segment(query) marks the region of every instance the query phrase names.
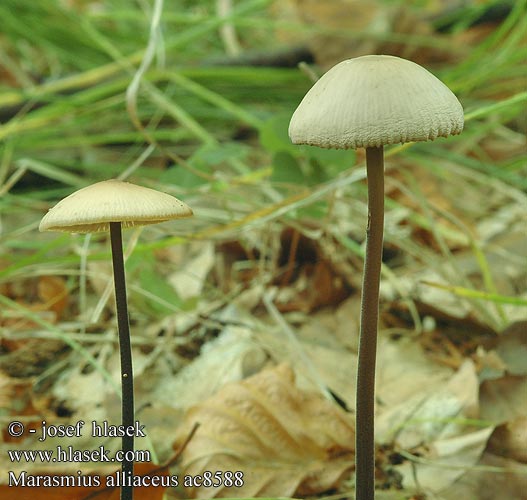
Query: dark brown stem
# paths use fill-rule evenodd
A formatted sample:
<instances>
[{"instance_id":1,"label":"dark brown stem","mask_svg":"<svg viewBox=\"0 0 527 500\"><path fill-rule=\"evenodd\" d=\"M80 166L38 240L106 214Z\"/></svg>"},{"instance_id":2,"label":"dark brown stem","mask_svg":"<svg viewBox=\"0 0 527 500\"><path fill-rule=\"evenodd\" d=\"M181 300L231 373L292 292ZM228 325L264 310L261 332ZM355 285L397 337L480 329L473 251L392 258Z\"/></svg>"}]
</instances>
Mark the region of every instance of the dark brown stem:
<instances>
[{"instance_id":1,"label":"dark brown stem","mask_svg":"<svg viewBox=\"0 0 527 500\"><path fill-rule=\"evenodd\" d=\"M122 397L122 424L125 429L134 426L134 397L133 376L132 357L127 300L121 229L121 222L110 222L110 232L114 278L116 306L118 326L121 369ZM133 473L133 460L124 460L121 465L125 484L121 487L121 500L133 500L133 495L132 477ZM130 458L134 449L134 433L130 436L125 435L122 439L122 452Z\"/></svg>"},{"instance_id":2,"label":"dark brown stem","mask_svg":"<svg viewBox=\"0 0 527 500\"><path fill-rule=\"evenodd\" d=\"M379 291L382 256L384 214L384 178L383 147L366 148L366 154L368 189L368 220L362 292L361 320L359 346L357 382L356 413L356 500L373 500L375 484L374 414L376 353L379 307Z\"/></svg>"}]
</instances>

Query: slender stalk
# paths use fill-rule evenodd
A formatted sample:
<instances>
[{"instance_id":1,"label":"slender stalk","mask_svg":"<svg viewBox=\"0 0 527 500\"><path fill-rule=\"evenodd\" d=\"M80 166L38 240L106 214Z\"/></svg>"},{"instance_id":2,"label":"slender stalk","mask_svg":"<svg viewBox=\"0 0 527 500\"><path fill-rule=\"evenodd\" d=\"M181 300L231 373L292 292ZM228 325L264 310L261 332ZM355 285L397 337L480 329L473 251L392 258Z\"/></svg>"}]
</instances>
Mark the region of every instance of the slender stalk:
<instances>
[{"instance_id":1,"label":"slender stalk","mask_svg":"<svg viewBox=\"0 0 527 500\"><path fill-rule=\"evenodd\" d=\"M122 397L122 424L125 429L134 426L134 397L133 376L132 357L127 300L121 226L121 222L110 222L110 232L114 278L116 304L119 338L121 369ZM131 481L133 473L133 460L126 460L122 462L123 484L121 488L121 500L133 500L133 487ZM124 454L134 451L134 436L132 432L132 436L123 436L121 449ZM133 453L128 453L129 457Z\"/></svg>"},{"instance_id":2,"label":"slender stalk","mask_svg":"<svg viewBox=\"0 0 527 500\"><path fill-rule=\"evenodd\" d=\"M383 238L384 212L384 174L383 147L366 148L367 177L368 181L368 219L361 305L361 320L358 362L356 408L356 500L373 500L375 487L374 413L376 352L379 308L379 293Z\"/></svg>"}]
</instances>

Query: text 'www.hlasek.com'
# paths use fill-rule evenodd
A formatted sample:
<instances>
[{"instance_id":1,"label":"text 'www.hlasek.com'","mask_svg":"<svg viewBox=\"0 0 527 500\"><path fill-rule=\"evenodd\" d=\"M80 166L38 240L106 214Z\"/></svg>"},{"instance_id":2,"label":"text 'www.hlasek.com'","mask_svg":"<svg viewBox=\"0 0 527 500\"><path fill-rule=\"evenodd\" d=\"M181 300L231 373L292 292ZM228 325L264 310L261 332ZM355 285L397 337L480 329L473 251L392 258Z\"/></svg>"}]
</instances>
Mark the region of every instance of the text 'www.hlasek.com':
<instances>
[{"instance_id":1,"label":"text 'www.hlasek.com'","mask_svg":"<svg viewBox=\"0 0 527 500\"><path fill-rule=\"evenodd\" d=\"M106 476L91 473L85 474L79 470L72 474L34 474L24 470L8 471L8 487L87 487L106 487L110 488L126 486L141 487L174 487L199 488L242 487L244 483L243 471L204 471L198 475L186 475L182 476L162 474L156 475L155 468L153 473L142 475L125 474L119 471ZM145 449L129 451L125 453L121 450L113 451L102 445L92 449L78 449L70 444L59 444L48 449L37 447L33 449L13 449L6 451L11 464L27 464L29 468L37 470L41 467L52 464L69 463L91 463L108 464L129 461L136 463L151 463L151 452ZM136 421L133 426L112 425L105 421L100 422L92 421L87 424L82 419L74 424L68 425L52 425L43 420L39 430L32 428L26 429L24 424L19 421L10 422L6 432L13 438L20 438L40 432L38 439L39 444L57 438L70 441L88 434L93 438L120 438L126 436L137 438L146 438L145 426ZM164 470L160 466L159 471Z\"/></svg>"}]
</instances>

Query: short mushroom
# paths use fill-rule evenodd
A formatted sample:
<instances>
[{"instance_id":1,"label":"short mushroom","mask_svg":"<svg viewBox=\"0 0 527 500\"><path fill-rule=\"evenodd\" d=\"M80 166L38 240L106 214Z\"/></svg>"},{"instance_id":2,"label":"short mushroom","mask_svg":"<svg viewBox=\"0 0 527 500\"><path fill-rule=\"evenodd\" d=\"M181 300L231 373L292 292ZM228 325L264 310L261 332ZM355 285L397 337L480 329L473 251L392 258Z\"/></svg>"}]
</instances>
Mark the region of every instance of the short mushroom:
<instances>
[{"instance_id":1,"label":"short mushroom","mask_svg":"<svg viewBox=\"0 0 527 500\"><path fill-rule=\"evenodd\" d=\"M111 242L121 364L122 400L122 424L124 428L134 425L134 396L132 358L126 290L121 228L145 225L191 216L193 211L183 202L167 194L129 183L116 180L107 180L88 186L73 193L56 204L43 218L39 227L40 231L58 231L76 233L85 233L109 231ZM122 437L122 451L125 453L134 449L134 434ZM125 484L121 490L121 498L128 500L133 498L133 489L131 483ZM122 471L126 477L133 475L133 461L128 459L122 462Z\"/></svg>"},{"instance_id":2,"label":"short mushroom","mask_svg":"<svg viewBox=\"0 0 527 500\"><path fill-rule=\"evenodd\" d=\"M462 106L449 88L424 68L410 61L388 55L370 55L344 61L332 68L319 79L307 93L293 115L289 127L289 134L293 143L340 149L366 148L366 165L368 185L368 219L362 293L362 300L357 381L356 416L356 499L361 500L374 500L374 395L380 276L382 253L384 214L384 172L383 145L430 140L462 133L464 118Z\"/></svg>"}]
</instances>

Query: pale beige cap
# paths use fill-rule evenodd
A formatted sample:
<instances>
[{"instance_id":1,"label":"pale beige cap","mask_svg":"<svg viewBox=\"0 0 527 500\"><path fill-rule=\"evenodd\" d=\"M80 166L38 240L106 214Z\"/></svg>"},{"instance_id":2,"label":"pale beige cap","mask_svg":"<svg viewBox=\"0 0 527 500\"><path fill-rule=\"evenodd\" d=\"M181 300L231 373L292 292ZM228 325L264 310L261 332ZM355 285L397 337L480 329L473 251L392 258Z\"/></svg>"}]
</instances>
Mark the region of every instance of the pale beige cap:
<instances>
[{"instance_id":1,"label":"pale beige cap","mask_svg":"<svg viewBox=\"0 0 527 500\"><path fill-rule=\"evenodd\" d=\"M42 220L39 227L39 231L60 231L76 233L86 233L108 231L110 222L122 222L122 228L152 224L174 219L192 216L192 211L186 204L172 196L152 189L117 180L107 180L88 186L77 191L62 200L49 210Z\"/></svg>"},{"instance_id":2,"label":"pale beige cap","mask_svg":"<svg viewBox=\"0 0 527 500\"><path fill-rule=\"evenodd\" d=\"M393 56L381 55L370 55L343 61L332 68L320 78L308 92L292 116L289 128L289 135L293 143L313 145L321 147L342 149L366 147L377 147L388 144L433 140L440 136L444 137L461 133L464 123L463 108L456 97L447 86L424 68L413 62Z\"/></svg>"}]
</instances>

